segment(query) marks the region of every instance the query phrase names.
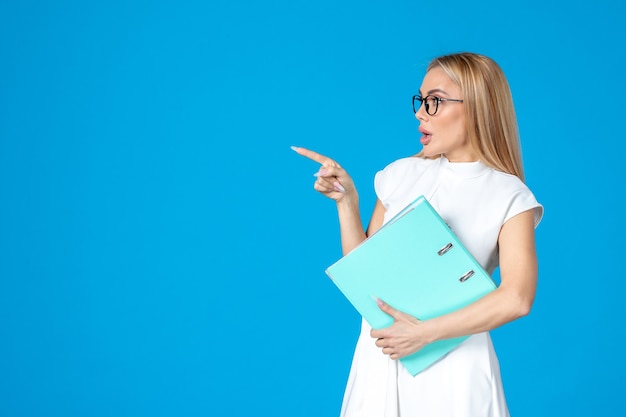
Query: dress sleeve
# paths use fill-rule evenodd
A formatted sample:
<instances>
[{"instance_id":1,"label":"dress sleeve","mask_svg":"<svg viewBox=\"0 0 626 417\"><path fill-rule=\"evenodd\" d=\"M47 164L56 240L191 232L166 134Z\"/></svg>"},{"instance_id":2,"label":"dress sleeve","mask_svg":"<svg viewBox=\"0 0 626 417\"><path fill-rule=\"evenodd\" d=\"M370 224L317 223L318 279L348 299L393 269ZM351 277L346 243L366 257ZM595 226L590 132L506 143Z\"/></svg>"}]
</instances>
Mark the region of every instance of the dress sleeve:
<instances>
[{"instance_id":1,"label":"dress sleeve","mask_svg":"<svg viewBox=\"0 0 626 417\"><path fill-rule=\"evenodd\" d=\"M511 218L525 211L533 209L535 222L535 227L537 227L543 217L544 209L542 205L538 202L532 192L525 185L520 188L512 195L504 220L504 222L508 221Z\"/></svg>"},{"instance_id":2,"label":"dress sleeve","mask_svg":"<svg viewBox=\"0 0 626 417\"><path fill-rule=\"evenodd\" d=\"M407 176L408 172L415 169L415 158L404 158L395 161L386 166L386 167L375 174L374 183L374 188L378 198L387 210L389 207L390 201L398 189L403 186L403 182L401 180Z\"/></svg>"},{"instance_id":3,"label":"dress sleeve","mask_svg":"<svg viewBox=\"0 0 626 417\"><path fill-rule=\"evenodd\" d=\"M374 181L374 189L377 197L381 202L386 209L388 208L388 202L387 198L390 194L388 189L389 187L389 176L391 168L389 165L387 167L379 171L375 174Z\"/></svg>"}]
</instances>

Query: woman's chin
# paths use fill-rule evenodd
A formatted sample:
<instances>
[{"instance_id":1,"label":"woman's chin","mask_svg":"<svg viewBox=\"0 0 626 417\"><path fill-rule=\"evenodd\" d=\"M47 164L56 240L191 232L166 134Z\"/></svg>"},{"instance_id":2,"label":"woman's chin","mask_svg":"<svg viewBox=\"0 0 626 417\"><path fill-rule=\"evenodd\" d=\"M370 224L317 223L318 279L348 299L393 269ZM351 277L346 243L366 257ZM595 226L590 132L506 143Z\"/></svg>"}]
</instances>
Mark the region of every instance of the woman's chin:
<instances>
[{"instance_id":1,"label":"woman's chin","mask_svg":"<svg viewBox=\"0 0 626 417\"><path fill-rule=\"evenodd\" d=\"M427 147L429 146L424 146L422 149L422 155L428 158L435 158L440 156L442 152L438 152L432 148Z\"/></svg>"}]
</instances>

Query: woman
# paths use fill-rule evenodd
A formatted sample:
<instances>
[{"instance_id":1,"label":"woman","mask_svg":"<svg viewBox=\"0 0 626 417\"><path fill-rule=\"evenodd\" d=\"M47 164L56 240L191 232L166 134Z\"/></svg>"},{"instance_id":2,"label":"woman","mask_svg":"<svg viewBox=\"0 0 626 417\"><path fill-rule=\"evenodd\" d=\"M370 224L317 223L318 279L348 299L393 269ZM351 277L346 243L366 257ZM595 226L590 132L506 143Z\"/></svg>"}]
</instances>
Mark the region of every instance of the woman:
<instances>
[{"instance_id":1,"label":"woman","mask_svg":"<svg viewBox=\"0 0 626 417\"><path fill-rule=\"evenodd\" d=\"M460 53L435 58L428 67L419 94L413 97L413 109L418 120L423 148L416 156L397 160L375 175L375 190L378 198L367 231L363 230L358 209L358 194L350 177L342 167L331 159L303 148L293 148L296 152L321 164L314 189L337 202L343 254L347 253L373 233L419 195L424 195L489 274L500 266L501 283L497 289L474 303L457 311L423 322L380 301L379 307L394 318L394 325L375 331L364 321L354 356L341 413L343 417L366 416L428 416L445 417L508 416L498 362L488 331L528 314L535 296L537 272L534 232L544 210L524 183L516 120L509 86L499 66L488 57L471 53ZM472 335L450 353L414 377L405 370L398 359L413 353L432 342L465 335Z\"/></svg>"}]
</instances>

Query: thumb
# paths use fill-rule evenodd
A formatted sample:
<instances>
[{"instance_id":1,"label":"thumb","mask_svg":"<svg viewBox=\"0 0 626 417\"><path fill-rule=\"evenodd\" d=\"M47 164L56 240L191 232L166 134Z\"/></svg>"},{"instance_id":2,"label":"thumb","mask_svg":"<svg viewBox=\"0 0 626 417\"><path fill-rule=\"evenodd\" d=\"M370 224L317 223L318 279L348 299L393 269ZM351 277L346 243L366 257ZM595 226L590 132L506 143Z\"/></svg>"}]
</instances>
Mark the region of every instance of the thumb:
<instances>
[{"instance_id":1,"label":"thumb","mask_svg":"<svg viewBox=\"0 0 626 417\"><path fill-rule=\"evenodd\" d=\"M373 297L377 303L377 304L381 311L382 311L390 316L396 320L403 318L404 314L389 305L382 300L376 297Z\"/></svg>"}]
</instances>

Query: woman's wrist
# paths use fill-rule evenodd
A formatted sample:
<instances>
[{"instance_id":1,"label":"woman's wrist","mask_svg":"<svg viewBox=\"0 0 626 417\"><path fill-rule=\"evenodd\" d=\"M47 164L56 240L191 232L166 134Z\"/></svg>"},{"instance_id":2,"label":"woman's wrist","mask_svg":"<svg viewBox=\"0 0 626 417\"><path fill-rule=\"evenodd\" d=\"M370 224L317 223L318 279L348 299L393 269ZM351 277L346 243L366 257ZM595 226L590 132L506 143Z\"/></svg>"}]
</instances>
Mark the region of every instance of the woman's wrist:
<instances>
[{"instance_id":1,"label":"woman's wrist","mask_svg":"<svg viewBox=\"0 0 626 417\"><path fill-rule=\"evenodd\" d=\"M436 322L433 318L430 320L420 321L419 325L420 327L420 338L427 344L429 344L438 341L439 339Z\"/></svg>"},{"instance_id":2,"label":"woman's wrist","mask_svg":"<svg viewBox=\"0 0 626 417\"><path fill-rule=\"evenodd\" d=\"M340 199L336 200L337 208L340 209L358 209L359 205L359 200L358 195L355 191L351 193L345 193Z\"/></svg>"}]
</instances>

